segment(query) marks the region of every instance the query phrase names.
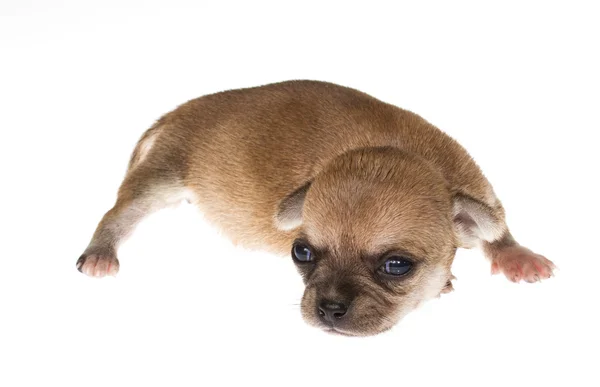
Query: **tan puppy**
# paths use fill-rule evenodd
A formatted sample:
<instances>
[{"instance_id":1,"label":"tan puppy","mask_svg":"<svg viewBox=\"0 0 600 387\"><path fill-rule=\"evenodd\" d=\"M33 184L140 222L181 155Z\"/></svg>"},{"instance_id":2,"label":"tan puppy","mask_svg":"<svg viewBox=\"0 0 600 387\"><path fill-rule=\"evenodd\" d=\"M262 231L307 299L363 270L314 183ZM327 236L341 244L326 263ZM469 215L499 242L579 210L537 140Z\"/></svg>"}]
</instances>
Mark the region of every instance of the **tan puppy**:
<instances>
[{"instance_id":1,"label":"tan puppy","mask_svg":"<svg viewBox=\"0 0 600 387\"><path fill-rule=\"evenodd\" d=\"M533 282L552 276L553 263L516 243L506 226L503 207L477 165L458 143L417 115L382 102L359 91L327 83L311 81L291 81L254 88L222 92L192 100L161 118L140 140L132 156L126 178L120 188L116 204L102 219L87 249L77 262L78 270L94 278L118 273L117 247L147 214L185 199L197 204L210 220L236 243L281 254L290 252L307 286L301 303L304 320L329 331L351 335L372 335L388 329L422 302L452 289L450 269L457 247L480 247L491 262L493 273L503 272L511 281Z\"/></svg>"}]
</instances>

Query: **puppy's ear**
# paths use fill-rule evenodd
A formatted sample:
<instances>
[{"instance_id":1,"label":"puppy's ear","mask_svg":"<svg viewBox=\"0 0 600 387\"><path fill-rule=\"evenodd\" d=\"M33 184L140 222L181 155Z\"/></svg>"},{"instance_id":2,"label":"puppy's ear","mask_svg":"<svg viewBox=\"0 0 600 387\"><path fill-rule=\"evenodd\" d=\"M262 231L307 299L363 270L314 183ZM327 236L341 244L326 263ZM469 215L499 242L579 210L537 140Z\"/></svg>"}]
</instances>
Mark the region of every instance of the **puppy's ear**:
<instances>
[{"instance_id":1,"label":"puppy's ear","mask_svg":"<svg viewBox=\"0 0 600 387\"><path fill-rule=\"evenodd\" d=\"M302 213L305 197L312 182L308 182L293 192L280 202L275 217L275 224L278 229L284 231L288 231L299 227L302 223Z\"/></svg>"},{"instance_id":2,"label":"puppy's ear","mask_svg":"<svg viewBox=\"0 0 600 387\"><path fill-rule=\"evenodd\" d=\"M507 232L504 217L504 211L500 203L494 208L467 195L457 194L454 198L453 218L456 232L462 247L474 247L485 241L492 242L501 238Z\"/></svg>"}]
</instances>

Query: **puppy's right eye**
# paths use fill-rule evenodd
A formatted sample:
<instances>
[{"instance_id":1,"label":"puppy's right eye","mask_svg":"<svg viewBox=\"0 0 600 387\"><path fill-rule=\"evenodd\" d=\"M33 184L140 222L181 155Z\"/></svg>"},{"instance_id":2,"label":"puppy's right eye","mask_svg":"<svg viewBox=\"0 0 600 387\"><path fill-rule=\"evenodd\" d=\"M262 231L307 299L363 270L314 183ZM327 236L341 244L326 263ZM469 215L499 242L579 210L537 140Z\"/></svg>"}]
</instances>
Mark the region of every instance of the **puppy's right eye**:
<instances>
[{"instance_id":1,"label":"puppy's right eye","mask_svg":"<svg viewBox=\"0 0 600 387\"><path fill-rule=\"evenodd\" d=\"M313 254L309 247L301 243L296 243L293 245L292 254L293 258L297 261L302 263L311 262L313 259Z\"/></svg>"},{"instance_id":2,"label":"puppy's right eye","mask_svg":"<svg viewBox=\"0 0 600 387\"><path fill-rule=\"evenodd\" d=\"M386 274L398 277L406 274L410 271L412 267L412 263L408 260L401 256L392 256L391 258L387 259L381 267L380 270Z\"/></svg>"}]
</instances>

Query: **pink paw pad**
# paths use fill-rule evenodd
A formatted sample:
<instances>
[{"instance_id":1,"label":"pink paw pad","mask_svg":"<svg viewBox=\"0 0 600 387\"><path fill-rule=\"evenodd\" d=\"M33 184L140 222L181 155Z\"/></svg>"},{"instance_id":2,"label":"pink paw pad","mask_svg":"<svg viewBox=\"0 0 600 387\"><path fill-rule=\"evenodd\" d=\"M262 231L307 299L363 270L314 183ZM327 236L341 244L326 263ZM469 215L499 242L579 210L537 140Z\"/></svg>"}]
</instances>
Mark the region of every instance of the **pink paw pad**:
<instances>
[{"instance_id":1,"label":"pink paw pad","mask_svg":"<svg viewBox=\"0 0 600 387\"><path fill-rule=\"evenodd\" d=\"M119 262L117 258L109 255L97 254L88 254L90 255L83 254L78 260L76 266L79 271L91 277L95 277L99 278L107 276L115 276L119 269Z\"/></svg>"},{"instance_id":2,"label":"pink paw pad","mask_svg":"<svg viewBox=\"0 0 600 387\"><path fill-rule=\"evenodd\" d=\"M541 255L534 253L530 250L521 246L512 246L506 248L500 252L493 258L491 270L493 274L504 273L507 278L511 281L517 283L522 280L531 283L537 282L552 276L555 266L552 262Z\"/></svg>"}]
</instances>

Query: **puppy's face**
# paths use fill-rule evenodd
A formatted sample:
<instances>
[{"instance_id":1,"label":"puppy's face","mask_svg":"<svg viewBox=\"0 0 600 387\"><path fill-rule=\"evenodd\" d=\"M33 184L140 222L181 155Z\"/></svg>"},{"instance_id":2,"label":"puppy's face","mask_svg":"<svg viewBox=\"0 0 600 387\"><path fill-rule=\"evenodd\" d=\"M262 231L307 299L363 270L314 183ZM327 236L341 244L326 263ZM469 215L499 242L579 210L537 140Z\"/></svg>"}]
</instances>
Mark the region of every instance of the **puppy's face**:
<instances>
[{"instance_id":1,"label":"puppy's face","mask_svg":"<svg viewBox=\"0 0 600 387\"><path fill-rule=\"evenodd\" d=\"M315 248L302 238L294 244L292 255L305 282L306 286L301 305L302 315L308 323L334 333L356 336L373 335L389 329L405 315L425 301L439 295L450 277L449 262L452 258L452 253L441 259L433 259L409 253L404 243L399 243L397 248L392 246L378 251L361 251L357 249L348 249L336 252L331 250Z\"/></svg>"},{"instance_id":2,"label":"puppy's face","mask_svg":"<svg viewBox=\"0 0 600 387\"><path fill-rule=\"evenodd\" d=\"M452 211L449 196L442 180L429 169L411 160L403 160L400 165L390 154L375 154L376 167L369 165L369 157L362 155L335 163L317 177L306 191L302 201L302 220L297 239L292 247L291 255L306 285L301 305L302 315L308 323L334 333L356 336L373 335L389 329L405 315L424 301L438 296L447 284L451 275L450 268L456 248L455 237L451 219Z\"/></svg>"}]
</instances>

